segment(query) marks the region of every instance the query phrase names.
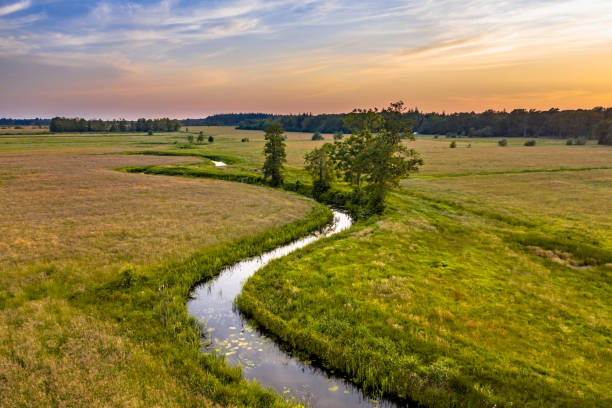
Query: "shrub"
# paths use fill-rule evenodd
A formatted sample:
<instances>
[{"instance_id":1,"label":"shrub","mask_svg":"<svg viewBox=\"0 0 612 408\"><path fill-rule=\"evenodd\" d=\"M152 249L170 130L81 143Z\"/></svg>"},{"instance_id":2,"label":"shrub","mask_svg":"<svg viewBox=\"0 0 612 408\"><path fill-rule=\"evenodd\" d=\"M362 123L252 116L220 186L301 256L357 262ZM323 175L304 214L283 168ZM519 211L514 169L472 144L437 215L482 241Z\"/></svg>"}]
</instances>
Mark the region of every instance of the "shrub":
<instances>
[{"instance_id":1,"label":"shrub","mask_svg":"<svg viewBox=\"0 0 612 408\"><path fill-rule=\"evenodd\" d=\"M214 137L213 136L209 136L208 138L208 142L211 143L215 142L214 141Z\"/></svg>"},{"instance_id":2,"label":"shrub","mask_svg":"<svg viewBox=\"0 0 612 408\"><path fill-rule=\"evenodd\" d=\"M498 141L498 145L502 147L505 147L509 144L508 143L507 139L503 138L505 139L502 139Z\"/></svg>"},{"instance_id":3,"label":"shrub","mask_svg":"<svg viewBox=\"0 0 612 408\"><path fill-rule=\"evenodd\" d=\"M153 131L151 130L150 130L147 132L149 136L153 135Z\"/></svg>"},{"instance_id":4,"label":"shrub","mask_svg":"<svg viewBox=\"0 0 612 408\"><path fill-rule=\"evenodd\" d=\"M456 148L457 146L456 142L454 141L452 141L449 146L451 148Z\"/></svg>"},{"instance_id":5,"label":"shrub","mask_svg":"<svg viewBox=\"0 0 612 408\"><path fill-rule=\"evenodd\" d=\"M434 135L434 139L438 139L439 137L439 135Z\"/></svg>"},{"instance_id":6,"label":"shrub","mask_svg":"<svg viewBox=\"0 0 612 408\"><path fill-rule=\"evenodd\" d=\"M532 139L530 140L525 141L524 146L534 146L536 145L536 141Z\"/></svg>"},{"instance_id":7,"label":"shrub","mask_svg":"<svg viewBox=\"0 0 612 408\"><path fill-rule=\"evenodd\" d=\"M344 136L343 132L341 131L339 131L335 133L333 137L335 141L336 140L342 140Z\"/></svg>"},{"instance_id":8,"label":"shrub","mask_svg":"<svg viewBox=\"0 0 612 408\"><path fill-rule=\"evenodd\" d=\"M315 141L324 140L324 138L321 134L320 132L315 132L312 137L312 140Z\"/></svg>"},{"instance_id":9,"label":"shrub","mask_svg":"<svg viewBox=\"0 0 612 408\"><path fill-rule=\"evenodd\" d=\"M587 140L583 137L579 137L575 139L574 140L574 144L577 145L586 145Z\"/></svg>"},{"instance_id":10,"label":"shrub","mask_svg":"<svg viewBox=\"0 0 612 408\"><path fill-rule=\"evenodd\" d=\"M197 141L198 143L202 143L204 140L204 135L202 131L200 131L197 137Z\"/></svg>"},{"instance_id":11,"label":"shrub","mask_svg":"<svg viewBox=\"0 0 612 408\"><path fill-rule=\"evenodd\" d=\"M573 139L569 139L566 141L566 145L571 146L575 143L574 142Z\"/></svg>"},{"instance_id":12,"label":"shrub","mask_svg":"<svg viewBox=\"0 0 612 408\"><path fill-rule=\"evenodd\" d=\"M249 138L245 138L247 137L243 138L242 137L241 142L246 143L244 142L249 142Z\"/></svg>"},{"instance_id":13,"label":"shrub","mask_svg":"<svg viewBox=\"0 0 612 408\"><path fill-rule=\"evenodd\" d=\"M194 136L191 134L190 133L187 137L187 140L189 144L192 144L194 141Z\"/></svg>"}]
</instances>

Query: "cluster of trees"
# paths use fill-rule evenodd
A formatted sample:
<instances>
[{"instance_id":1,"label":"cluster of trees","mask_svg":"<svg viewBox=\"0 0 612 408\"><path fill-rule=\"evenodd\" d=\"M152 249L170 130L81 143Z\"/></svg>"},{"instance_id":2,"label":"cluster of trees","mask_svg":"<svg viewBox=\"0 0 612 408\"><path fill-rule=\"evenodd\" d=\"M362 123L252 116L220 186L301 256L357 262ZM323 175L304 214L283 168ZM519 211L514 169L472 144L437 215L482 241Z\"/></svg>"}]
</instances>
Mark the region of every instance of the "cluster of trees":
<instances>
[{"instance_id":1,"label":"cluster of trees","mask_svg":"<svg viewBox=\"0 0 612 408\"><path fill-rule=\"evenodd\" d=\"M43 119L39 118L31 119L22 119L4 118L0 118L0 126L49 126L51 119Z\"/></svg>"},{"instance_id":2,"label":"cluster of trees","mask_svg":"<svg viewBox=\"0 0 612 408\"><path fill-rule=\"evenodd\" d=\"M142 118L135 121L128 121L124 119L108 121L104 121L100 119L87 120L82 118L72 118L56 117L50 120L50 131L53 132L148 132L159 131L163 132L174 131L178 131L182 124L177 120L167 118L155 119L146 119Z\"/></svg>"},{"instance_id":3,"label":"cluster of trees","mask_svg":"<svg viewBox=\"0 0 612 408\"><path fill-rule=\"evenodd\" d=\"M220 114L212 115L202 119L185 119L181 120L182 126L237 126L240 122L250 120L263 120L273 116L272 114L260 113L232 113L228 114ZM259 129L263 131L263 128Z\"/></svg>"},{"instance_id":4,"label":"cluster of trees","mask_svg":"<svg viewBox=\"0 0 612 408\"><path fill-rule=\"evenodd\" d=\"M606 145L612 145L612 118L604 121L599 122L594 128L594 136L598 141L599 144Z\"/></svg>"},{"instance_id":5,"label":"cluster of trees","mask_svg":"<svg viewBox=\"0 0 612 408\"><path fill-rule=\"evenodd\" d=\"M344 126L343 121L347 115L343 114L327 114L313 115L309 113L294 115L275 115L262 119L255 119L245 120L238 123L238 129L253 130L261 130L266 128L273 123L277 123L281 125L285 131L304 132L310 132L333 133L339 131L347 133L351 131Z\"/></svg>"},{"instance_id":6,"label":"cluster of trees","mask_svg":"<svg viewBox=\"0 0 612 408\"><path fill-rule=\"evenodd\" d=\"M354 188L344 204L355 214L374 214L384 211L384 201L388 191L399 184L399 180L417 169L423 162L417 153L401 144L403 138L413 138L412 121L406 117L403 102L399 101L380 111L376 109L356 109L345 117L343 125L352 132L346 139L337 139L332 143L327 143L305 155L306 168L313 176L313 195L319 200L330 190L332 181L338 177L349 183ZM282 184L282 166L286 159L283 128L280 124L273 123L265 129L265 154L264 175L274 186Z\"/></svg>"}]
</instances>

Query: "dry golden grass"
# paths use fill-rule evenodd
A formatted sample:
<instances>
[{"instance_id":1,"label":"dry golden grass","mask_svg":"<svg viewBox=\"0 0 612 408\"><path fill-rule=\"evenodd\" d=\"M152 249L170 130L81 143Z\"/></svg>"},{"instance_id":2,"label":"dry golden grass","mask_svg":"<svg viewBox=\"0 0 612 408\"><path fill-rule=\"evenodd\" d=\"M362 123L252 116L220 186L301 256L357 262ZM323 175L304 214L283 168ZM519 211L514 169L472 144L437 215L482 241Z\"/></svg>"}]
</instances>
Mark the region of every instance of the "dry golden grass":
<instances>
[{"instance_id":1,"label":"dry golden grass","mask_svg":"<svg viewBox=\"0 0 612 408\"><path fill-rule=\"evenodd\" d=\"M2 125L4 126L0 126L0 134L23 134L42 133L49 132L49 126L8 126Z\"/></svg>"},{"instance_id":2,"label":"dry golden grass","mask_svg":"<svg viewBox=\"0 0 612 408\"><path fill-rule=\"evenodd\" d=\"M195 159L174 157L27 153L23 154L3 154L0 160L2 211L0 215L0 247L5 255L0 259L1 283L11 287L28 278L27 270L36 273L36 266L51 264L61 269L72 268L84 279L104 279L104 275L129 262L138 266L156 263L163 259L184 257L195 248L213 245L252 234L265 228L295 219L308 212L310 204L304 199L271 190L241 184L216 181L121 173L111 170L120 166L185 162Z\"/></svg>"},{"instance_id":3,"label":"dry golden grass","mask_svg":"<svg viewBox=\"0 0 612 408\"><path fill-rule=\"evenodd\" d=\"M73 145L52 150L32 149L0 153L0 406L64 407L143 406L215 406L200 393L195 393L172 373L174 363L158 357L128 334L122 324L71 301L72 296L113 279L124 264L132 263L137 270L167 260L180 260L203 248L225 244L304 217L314 204L299 196L256 186L210 180L122 173L112 169L133 165L184 163L199 160L187 157L132 156L96 154L122 149L96 148L93 144L85 149L78 149Z\"/></svg>"},{"instance_id":4,"label":"dry golden grass","mask_svg":"<svg viewBox=\"0 0 612 408\"><path fill-rule=\"evenodd\" d=\"M418 174L422 175L449 174L546 169L565 168L600 167L612 166L612 149L602 146L593 145L579 146L566 146L563 140L538 139L539 144L534 147L526 147L518 143L522 139L518 140L510 139L508 147L497 147L497 139L457 139L457 148L453 149L449 148L450 139L435 140L431 139L418 139L413 142L407 142L407 146L414 148L423 156L425 163ZM472 148L467 148L467 144L471 144Z\"/></svg>"}]
</instances>

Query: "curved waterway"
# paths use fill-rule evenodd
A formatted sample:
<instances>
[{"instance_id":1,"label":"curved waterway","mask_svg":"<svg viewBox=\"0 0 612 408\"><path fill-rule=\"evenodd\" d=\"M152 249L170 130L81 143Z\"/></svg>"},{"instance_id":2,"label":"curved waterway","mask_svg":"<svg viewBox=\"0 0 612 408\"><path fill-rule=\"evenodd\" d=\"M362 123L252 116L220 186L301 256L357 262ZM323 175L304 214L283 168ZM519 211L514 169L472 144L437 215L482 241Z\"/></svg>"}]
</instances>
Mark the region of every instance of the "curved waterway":
<instances>
[{"instance_id":1,"label":"curved waterway","mask_svg":"<svg viewBox=\"0 0 612 408\"><path fill-rule=\"evenodd\" d=\"M279 247L258 257L245 260L223 270L218 277L195 288L187 305L188 310L205 328L202 340L202 351L224 355L229 364L242 366L243 376L250 381L257 380L261 385L273 389L288 400L292 398L315 408L380 407L396 407L391 402L369 398L363 394L359 388L343 379L299 359L286 352L270 338L251 326L234 307L234 300L241 291L246 280L271 260L282 257L319 239L343 231L351 226L352 220L348 215L334 210L334 221L322 231L313 234L287 245Z\"/></svg>"}]
</instances>

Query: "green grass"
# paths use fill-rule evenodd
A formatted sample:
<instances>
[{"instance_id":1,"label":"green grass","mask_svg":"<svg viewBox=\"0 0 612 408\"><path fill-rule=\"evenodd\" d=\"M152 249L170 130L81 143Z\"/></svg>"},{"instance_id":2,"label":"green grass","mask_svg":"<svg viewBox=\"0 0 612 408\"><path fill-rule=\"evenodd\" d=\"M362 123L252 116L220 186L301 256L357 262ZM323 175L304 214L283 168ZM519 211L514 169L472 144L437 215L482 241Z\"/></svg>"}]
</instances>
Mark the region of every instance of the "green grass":
<instances>
[{"instance_id":1,"label":"green grass","mask_svg":"<svg viewBox=\"0 0 612 408\"><path fill-rule=\"evenodd\" d=\"M424 136L408 144L423 154L426 163L419 175L408 179L389 198L389 209L384 215L357 222L352 229L271 263L248 282L238 304L254 321L293 348L352 378L371 392L435 407L464 406L611 406L612 358L612 217L608 204L612 201L612 149L600 146L564 146L564 141L539 139L535 147L522 147L523 140L509 139L509 147L497 147L497 139L457 139L457 149L448 149L448 140ZM0 378L0 395L13 395L12 404L18 404L18 397L39 390L41 405L56 403L45 398L80 389L70 369L93 363L95 370L76 370L100 400L87 402L84 389L73 400L95 405L128 403L130 396L141 405L193 406L197 405L268 406L283 404L277 396L241 380L239 371L208 355L201 355L193 321L186 314L184 303L190 287L237 260L299 236L327 221L330 213L318 206L310 216L274 231L260 231L233 241L222 241L181 259L105 273L89 282L68 279L79 269L31 269L15 289L0 291L2 332L6 333L0 355L12 364L8 383ZM123 177L152 177L142 173L261 183L263 133L220 127L188 128L215 137L215 143L186 146L185 133L146 135L65 135L0 137L0 150L14 155L24 151L112 153L146 150L148 155L194 156L202 161L192 163L116 165ZM302 169L304 153L323 143L310 140L311 134L289 133L288 140L287 187L300 181L300 192L307 193L310 181ZM0 161L1 187L18 181L22 174ZM216 169L208 160L218 157L230 165ZM128 241L139 237L112 230L115 237ZM91 337L91 350L82 348ZM115 398L108 388L118 390Z\"/></svg>"},{"instance_id":2,"label":"green grass","mask_svg":"<svg viewBox=\"0 0 612 408\"><path fill-rule=\"evenodd\" d=\"M610 249L575 236L569 242L565 231L548 230L544 233L534 233L532 228L505 222L500 218L472 212L465 208L400 192L390 200L391 208L383 217L360 222L349 232L316 244L312 247L273 263L249 280L239 300L240 309L294 348L311 353L328 367L342 372L373 392L407 400L415 400L427 406L605 406L611 403L609 385L612 377L608 368L612 362L610 339L612 302ZM525 217L525 224L535 221Z\"/></svg>"}]
</instances>

